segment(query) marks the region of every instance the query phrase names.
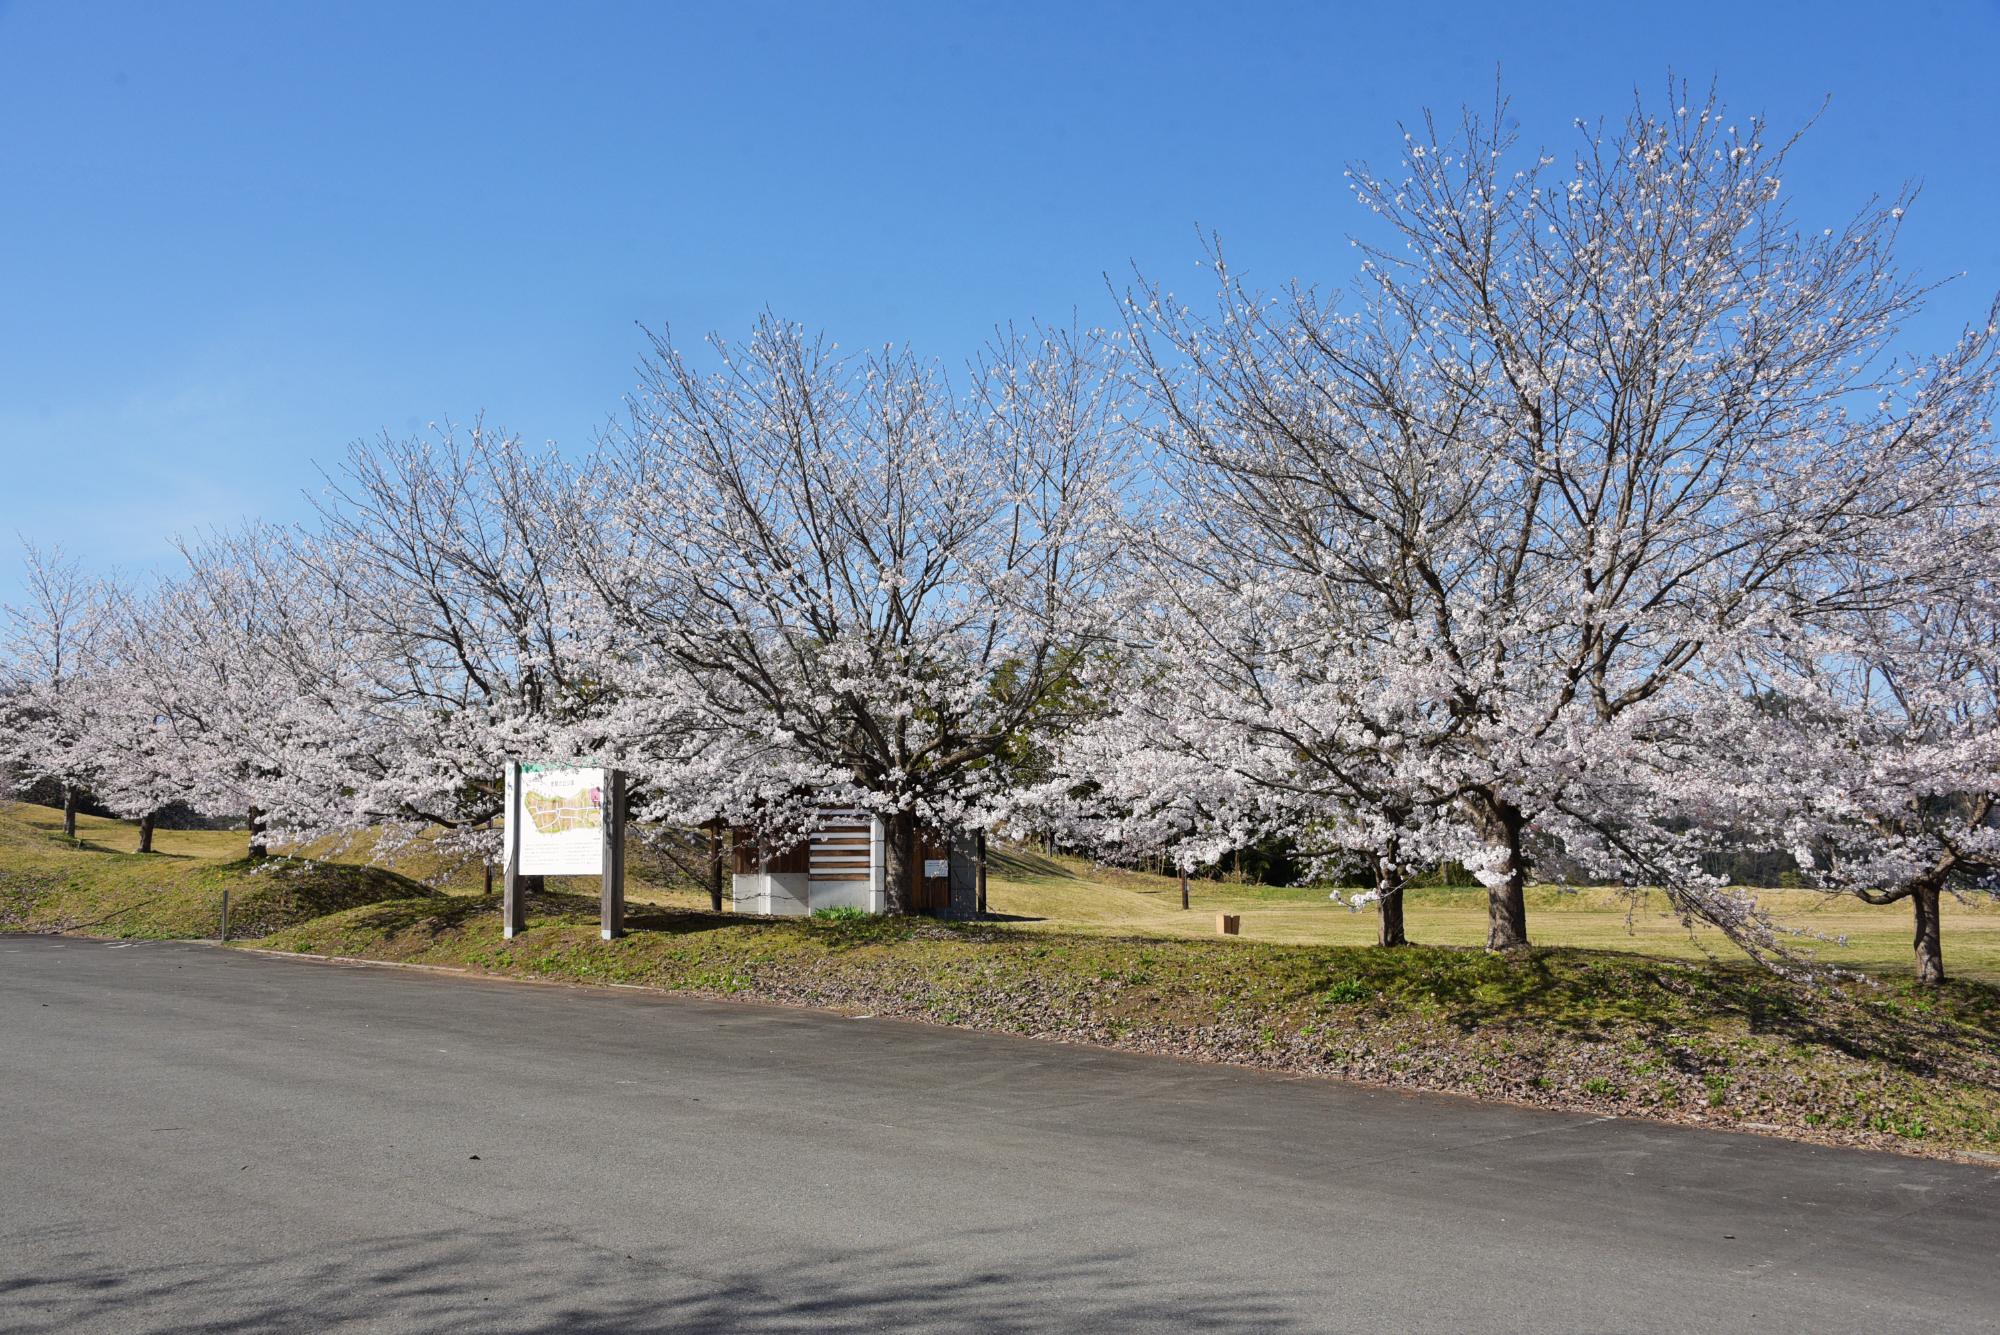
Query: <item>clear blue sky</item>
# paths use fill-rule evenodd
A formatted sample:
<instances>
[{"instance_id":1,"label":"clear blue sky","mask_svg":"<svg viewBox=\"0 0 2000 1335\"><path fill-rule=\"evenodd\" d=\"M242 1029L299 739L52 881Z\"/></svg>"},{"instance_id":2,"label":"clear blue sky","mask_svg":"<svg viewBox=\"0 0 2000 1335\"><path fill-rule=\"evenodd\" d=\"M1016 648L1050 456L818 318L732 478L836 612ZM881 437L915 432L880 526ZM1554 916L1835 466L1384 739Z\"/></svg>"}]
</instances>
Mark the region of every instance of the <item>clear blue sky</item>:
<instances>
[{"instance_id":1,"label":"clear blue sky","mask_svg":"<svg viewBox=\"0 0 2000 1335\"><path fill-rule=\"evenodd\" d=\"M1142 269L1196 288L1197 226L1216 229L1255 281L1344 279L1355 212L1340 185L1343 162L1394 157L1398 120L1489 98L1498 67L1529 139L1562 143L1571 117L1617 114L1668 70L1719 83L1733 110L1792 124L1833 102L1791 171L1803 215L1818 221L1916 178L1925 196L1905 224L1906 257L1932 277L1964 272L1934 322L1941 337L2000 291L2000 3L1283 5L1198 4L393 5L0 3L0 528L130 568L161 559L167 534L252 516L297 517L314 468L357 438L480 413L528 437L584 447L630 386L643 324L739 334L764 305L853 345L895 339L958 360L1004 320L1111 318L1102 275ZM19 590L11 550L0 567L0 599Z\"/></svg>"}]
</instances>

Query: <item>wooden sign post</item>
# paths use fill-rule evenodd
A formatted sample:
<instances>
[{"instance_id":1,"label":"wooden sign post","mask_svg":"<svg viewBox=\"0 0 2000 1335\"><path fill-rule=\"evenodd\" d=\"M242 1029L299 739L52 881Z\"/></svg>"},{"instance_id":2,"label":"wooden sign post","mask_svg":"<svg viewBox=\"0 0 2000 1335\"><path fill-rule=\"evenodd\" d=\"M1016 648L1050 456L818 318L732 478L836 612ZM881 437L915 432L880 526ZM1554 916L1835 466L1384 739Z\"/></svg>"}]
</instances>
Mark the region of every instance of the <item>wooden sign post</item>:
<instances>
[{"instance_id":1,"label":"wooden sign post","mask_svg":"<svg viewBox=\"0 0 2000 1335\"><path fill-rule=\"evenodd\" d=\"M608 940L623 935L624 883L625 776L622 771L508 763L506 770L504 861L503 936L511 939L526 930L525 877L534 877L537 888L545 875L601 877L601 935Z\"/></svg>"},{"instance_id":2,"label":"wooden sign post","mask_svg":"<svg viewBox=\"0 0 2000 1335\"><path fill-rule=\"evenodd\" d=\"M509 761L506 767L505 795L506 809L503 824L503 937L510 940L525 930L525 909L520 862L522 805L521 792L521 768L518 762Z\"/></svg>"},{"instance_id":3,"label":"wooden sign post","mask_svg":"<svg viewBox=\"0 0 2000 1335\"><path fill-rule=\"evenodd\" d=\"M625 822L625 776L622 770L605 770L602 815L603 850L601 907L601 936L605 941L623 936L625 874L624 826Z\"/></svg>"}]
</instances>

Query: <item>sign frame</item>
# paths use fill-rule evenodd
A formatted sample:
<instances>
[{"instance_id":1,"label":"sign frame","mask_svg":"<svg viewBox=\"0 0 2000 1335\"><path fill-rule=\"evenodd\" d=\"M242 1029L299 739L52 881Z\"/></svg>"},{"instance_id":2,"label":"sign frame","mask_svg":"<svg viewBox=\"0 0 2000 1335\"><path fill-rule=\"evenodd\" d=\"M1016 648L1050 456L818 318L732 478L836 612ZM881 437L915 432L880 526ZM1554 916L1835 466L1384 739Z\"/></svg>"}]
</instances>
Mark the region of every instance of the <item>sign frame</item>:
<instances>
[{"instance_id":1,"label":"sign frame","mask_svg":"<svg viewBox=\"0 0 2000 1335\"><path fill-rule=\"evenodd\" d=\"M596 875L600 878L600 938L610 940L623 936L625 876L626 775L619 769L528 765L509 760L505 768L503 834L503 939L513 939L526 930L526 909L523 876ZM596 847L596 868L590 871L570 871L557 868L531 870L524 866L523 835L525 828L524 774L542 770L575 772L579 777L594 774L600 776L600 829ZM544 861L537 868L549 868Z\"/></svg>"}]
</instances>

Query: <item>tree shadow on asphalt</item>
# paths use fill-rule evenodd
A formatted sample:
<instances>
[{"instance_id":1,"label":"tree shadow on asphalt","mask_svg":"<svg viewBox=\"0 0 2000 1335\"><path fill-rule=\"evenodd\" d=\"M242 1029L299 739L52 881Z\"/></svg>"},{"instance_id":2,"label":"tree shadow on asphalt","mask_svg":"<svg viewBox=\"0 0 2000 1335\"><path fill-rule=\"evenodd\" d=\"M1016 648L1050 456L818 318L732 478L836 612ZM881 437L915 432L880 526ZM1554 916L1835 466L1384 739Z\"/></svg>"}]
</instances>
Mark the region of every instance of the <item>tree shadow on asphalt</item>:
<instances>
[{"instance_id":1,"label":"tree shadow on asphalt","mask_svg":"<svg viewBox=\"0 0 2000 1335\"><path fill-rule=\"evenodd\" d=\"M1113 1329L1302 1331L1320 1326L1270 1298L1242 1292L1225 1272L1176 1267L1171 1284L1131 1255L1108 1251L1026 1263L1018 1270L978 1264L977 1257L1000 1252L1018 1236L969 1232L902 1253L771 1250L756 1269L683 1268L670 1251L635 1243L630 1251L522 1228L392 1234L351 1246L124 1267L87 1253L51 1256L33 1271L20 1266L0 1281L0 1329L29 1332L116 1327L132 1331L309 1329L350 1322L441 1331L541 1330L575 1332L670 1330L691 1335L740 1331L978 1330Z\"/></svg>"}]
</instances>

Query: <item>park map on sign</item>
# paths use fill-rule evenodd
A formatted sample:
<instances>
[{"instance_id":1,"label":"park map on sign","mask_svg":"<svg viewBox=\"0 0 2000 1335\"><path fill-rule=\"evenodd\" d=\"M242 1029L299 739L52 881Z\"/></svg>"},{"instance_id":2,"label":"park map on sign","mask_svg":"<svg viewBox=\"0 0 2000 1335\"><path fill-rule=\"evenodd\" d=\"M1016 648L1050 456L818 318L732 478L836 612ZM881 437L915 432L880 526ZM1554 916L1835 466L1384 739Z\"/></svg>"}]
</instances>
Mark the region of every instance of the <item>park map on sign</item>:
<instances>
[{"instance_id":1,"label":"park map on sign","mask_svg":"<svg viewBox=\"0 0 2000 1335\"><path fill-rule=\"evenodd\" d=\"M577 831L602 829L601 790L594 787L583 787L572 792L557 794L544 794L531 791L522 792L522 801L527 815L538 833L550 835Z\"/></svg>"}]
</instances>

